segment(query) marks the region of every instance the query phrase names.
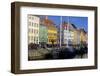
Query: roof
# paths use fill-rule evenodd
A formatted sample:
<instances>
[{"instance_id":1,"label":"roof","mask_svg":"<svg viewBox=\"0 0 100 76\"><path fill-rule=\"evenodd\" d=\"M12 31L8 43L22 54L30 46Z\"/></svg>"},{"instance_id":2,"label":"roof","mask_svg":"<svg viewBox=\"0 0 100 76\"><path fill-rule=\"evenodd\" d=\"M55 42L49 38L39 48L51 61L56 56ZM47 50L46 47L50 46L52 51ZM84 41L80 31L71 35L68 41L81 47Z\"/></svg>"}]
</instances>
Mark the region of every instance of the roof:
<instances>
[{"instance_id":1,"label":"roof","mask_svg":"<svg viewBox=\"0 0 100 76\"><path fill-rule=\"evenodd\" d=\"M85 28L81 28L80 31L84 31L82 32L87 33L84 29Z\"/></svg>"},{"instance_id":2,"label":"roof","mask_svg":"<svg viewBox=\"0 0 100 76\"><path fill-rule=\"evenodd\" d=\"M75 29L77 29L77 27L73 24L67 22L63 22L62 27L62 28L66 28L67 30L69 24L69 28L71 28L71 26Z\"/></svg>"},{"instance_id":3,"label":"roof","mask_svg":"<svg viewBox=\"0 0 100 76\"><path fill-rule=\"evenodd\" d=\"M42 24L48 28L52 28L57 29L53 21L48 19L41 19L40 23Z\"/></svg>"},{"instance_id":4,"label":"roof","mask_svg":"<svg viewBox=\"0 0 100 76\"><path fill-rule=\"evenodd\" d=\"M77 28L74 24L71 24L76 30Z\"/></svg>"}]
</instances>

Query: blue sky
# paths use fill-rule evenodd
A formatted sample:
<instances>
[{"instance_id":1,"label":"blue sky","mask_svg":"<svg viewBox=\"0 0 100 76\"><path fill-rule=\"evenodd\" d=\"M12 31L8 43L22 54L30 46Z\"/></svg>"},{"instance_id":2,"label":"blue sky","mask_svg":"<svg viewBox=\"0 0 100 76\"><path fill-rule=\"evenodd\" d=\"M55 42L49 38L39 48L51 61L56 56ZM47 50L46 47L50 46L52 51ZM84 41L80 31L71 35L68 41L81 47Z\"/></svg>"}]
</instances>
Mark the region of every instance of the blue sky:
<instances>
[{"instance_id":1,"label":"blue sky","mask_svg":"<svg viewBox=\"0 0 100 76\"><path fill-rule=\"evenodd\" d=\"M69 22L73 24L78 28L84 28L86 32L87 30L88 32L88 17L81 17L77 16L79 17L75 16L62 16L62 22L65 22L63 21L68 22L69 21ZM61 19L60 21L61 16L48 16L48 19L52 20L56 25L57 26L59 26L61 21ZM44 17L46 16L41 16ZM69 20L68 20L68 19L69 19Z\"/></svg>"}]
</instances>

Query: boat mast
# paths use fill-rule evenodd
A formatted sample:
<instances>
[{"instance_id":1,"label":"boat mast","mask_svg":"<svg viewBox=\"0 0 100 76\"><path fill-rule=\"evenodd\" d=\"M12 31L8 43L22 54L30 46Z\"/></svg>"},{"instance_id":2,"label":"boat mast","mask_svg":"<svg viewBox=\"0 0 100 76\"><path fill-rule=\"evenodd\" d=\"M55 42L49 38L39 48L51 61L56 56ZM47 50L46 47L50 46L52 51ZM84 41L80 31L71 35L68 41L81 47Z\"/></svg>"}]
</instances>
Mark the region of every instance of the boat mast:
<instances>
[{"instance_id":1,"label":"boat mast","mask_svg":"<svg viewBox=\"0 0 100 76\"><path fill-rule=\"evenodd\" d=\"M68 43L69 41L69 29L70 23L69 22L69 18L68 16L68 21L67 32L68 36L67 34L67 47L69 47Z\"/></svg>"},{"instance_id":2,"label":"boat mast","mask_svg":"<svg viewBox=\"0 0 100 76\"><path fill-rule=\"evenodd\" d=\"M60 49L61 47L62 39L61 41L62 37L62 15L60 18Z\"/></svg>"}]
</instances>

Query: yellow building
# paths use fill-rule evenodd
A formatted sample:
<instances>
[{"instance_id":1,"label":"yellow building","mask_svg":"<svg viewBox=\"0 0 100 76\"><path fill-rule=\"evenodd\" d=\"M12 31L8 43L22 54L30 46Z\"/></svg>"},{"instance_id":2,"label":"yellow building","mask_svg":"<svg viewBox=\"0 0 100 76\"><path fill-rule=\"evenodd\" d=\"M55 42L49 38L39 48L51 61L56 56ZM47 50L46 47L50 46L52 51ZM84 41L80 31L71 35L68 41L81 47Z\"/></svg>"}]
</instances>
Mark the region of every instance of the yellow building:
<instances>
[{"instance_id":1,"label":"yellow building","mask_svg":"<svg viewBox=\"0 0 100 76\"><path fill-rule=\"evenodd\" d=\"M48 26L48 44L57 44L57 30L54 26L50 25L52 26Z\"/></svg>"},{"instance_id":2,"label":"yellow building","mask_svg":"<svg viewBox=\"0 0 100 76\"><path fill-rule=\"evenodd\" d=\"M73 45L79 45L80 43L80 31L78 29L74 29L73 31L74 35L73 41Z\"/></svg>"},{"instance_id":3,"label":"yellow building","mask_svg":"<svg viewBox=\"0 0 100 76\"><path fill-rule=\"evenodd\" d=\"M86 31L84 29L80 29L80 41L81 43L85 43L86 44L88 40L87 39L88 36L87 35Z\"/></svg>"},{"instance_id":4,"label":"yellow building","mask_svg":"<svg viewBox=\"0 0 100 76\"><path fill-rule=\"evenodd\" d=\"M47 27L48 31L47 35L49 36L47 36L48 38L47 44L57 44L57 29L53 22L54 21L49 20L47 17L43 20L43 24Z\"/></svg>"},{"instance_id":5,"label":"yellow building","mask_svg":"<svg viewBox=\"0 0 100 76\"><path fill-rule=\"evenodd\" d=\"M84 29L74 29L73 32L74 32L73 45L86 44L87 44L87 40L88 42L87 38L87 34Z\"/></svg>"}]
</instances>

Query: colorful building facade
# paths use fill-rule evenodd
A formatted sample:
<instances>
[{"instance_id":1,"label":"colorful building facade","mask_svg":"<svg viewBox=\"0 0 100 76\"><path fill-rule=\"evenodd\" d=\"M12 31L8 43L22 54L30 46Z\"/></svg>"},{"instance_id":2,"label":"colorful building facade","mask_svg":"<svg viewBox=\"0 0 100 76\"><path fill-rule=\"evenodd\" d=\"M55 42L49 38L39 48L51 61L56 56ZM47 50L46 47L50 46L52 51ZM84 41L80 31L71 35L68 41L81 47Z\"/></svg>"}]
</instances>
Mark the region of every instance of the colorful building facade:
<instances>
[{"instance_id":1,"label":"colorful building facade","mask_svg":"<svg viewBox=\"0 0 100 76\"><path fill-rule=\"evenodd\" d=\"M62 44L65 45L73 45L74 35L74 29L75 29L73 25L69 23L64 22L62 26Z\"/></svg>"},{"instance_id":2,"label":"colorful building facade","mask_svg":"<svg viewBox=\"0 0 100 76\"><path fill-rule=\"evenodd\" d=\"M37 16L36 16L29 14L28 17L28 44L32 43L35 44L39 44L39 32L40 18Z\"/></svg>"},{"instance_id":3,"label":"colorful building facade","mask_svg":"<svg viewBox=\"0 0 100 76\"><path fill-rule=\"evenodd\" d=\"M48 39L47 38L48 34L47 36L48 29L47 31L47 27L42 24L40 24L39 29L39 43L42 44L47 44Z\"/></svg>"},{"instance_id":4,"label":"colorful building facade","mask_svg":"<svg viewBox=\"0 0 100 76\"><path fill-rule=\"evenodd\" d=\"M80 31L78 29L74 29L76 30L73 30L74 34L73 45L77 45L76 46L80 44Z\"/></svg>"},{"instance_id":5,"label":"colorful building facade","mask_svg":"<svg viewBox=\"0 0 100 76\"><path fill-rule=\"evenodd\" d=\"M47 40L48 38L47 43L48 45L55 44L57 44L57 29L53 22L54 21L49 20L46 15L46 18L42 21L42 25L43 23L47 28Z\"/></svg>"},{"instance_id":6,"label":"colorful building facade","mask_svg":"<svg viewBox=\"0 0 100 76\"><path fill-rule=\"evenodd\" d=\"M88 43L88 40L87 36L88 38L87 34L84 29L77 29L75 25L70 23L64 22L62 24L62 28L59 28L59 27L55 25L53 21L47 18L49 17L45 16L46 17L41 19L39 16L37 16L29 14L28 17L28 43L39 44L44 44L53 45L51 44L57 45L55 44L59 45L60 43L60 29L62 29L61 32L61 45L67 46L65 45L78 45L82 43Z\"/></svg>"},{"instance_id":7,"label":"colorful building facade","mask_svg":"<svg viewBox=\"0 0 100 76\"><path fill-rule=\"evenodd\" d=\"M80 29L80 43L83 44L87 44L88 38L87 32L83 29Z\"/></svg>"}]
</instances>

